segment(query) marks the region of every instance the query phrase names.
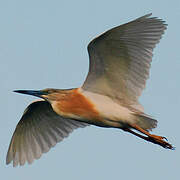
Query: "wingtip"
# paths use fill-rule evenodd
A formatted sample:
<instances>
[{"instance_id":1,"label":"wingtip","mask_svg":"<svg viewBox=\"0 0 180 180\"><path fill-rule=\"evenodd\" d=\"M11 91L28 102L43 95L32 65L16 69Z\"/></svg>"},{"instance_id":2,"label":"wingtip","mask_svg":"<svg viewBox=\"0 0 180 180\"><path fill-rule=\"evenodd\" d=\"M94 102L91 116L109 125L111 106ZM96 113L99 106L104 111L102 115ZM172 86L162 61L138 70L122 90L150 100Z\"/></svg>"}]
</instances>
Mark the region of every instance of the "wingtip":
<instances>
[{"instance_id":1,"label":"wingtip","mask_svg":"<svg viewBox=\"0 0 180 180\"><path fill-rule=\"evenodd\" d=\"M12 160L8 159L10 158L8 156L6 159L6 165L9 165L10 164Z\"/></svg>"},{"instance_id":2,"label":"wingtip","mask_svg":"<svg viewBox=\"0 0 180 180\"><path fill-rule=\"evenodd\" d=\"M153 13L147 13L149 14L145 14L145 15L138 18L138 19L142 19L147 18L153 15L151 14Z\"/></svg>"}]
</instances>

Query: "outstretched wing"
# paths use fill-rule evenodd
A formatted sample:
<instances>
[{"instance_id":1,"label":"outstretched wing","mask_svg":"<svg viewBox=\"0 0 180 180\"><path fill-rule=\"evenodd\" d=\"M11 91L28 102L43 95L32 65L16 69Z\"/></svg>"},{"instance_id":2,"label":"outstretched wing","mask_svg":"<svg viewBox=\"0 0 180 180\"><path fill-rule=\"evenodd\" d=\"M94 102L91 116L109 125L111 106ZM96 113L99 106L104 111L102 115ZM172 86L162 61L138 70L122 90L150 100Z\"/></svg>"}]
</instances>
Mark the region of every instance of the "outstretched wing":
<instances>
[{"instance_id":1,"label":"outstretched wing","mask_svg":"<svg viewBox=\"0 0 180 180\"><path fill-rule=\"evenodd\" d=\"M57 142L61 141L71 133L74 129L87 126L88 124L80 122L74 120L66 119L56 114L53 110L50 104L46 101L38 101L34 102L27 107L23 115L16 128L11 141L7 155L6 162L8 165L13 160L13 166L17 166L19 164L23 166L27 160L28 163L32 163L34 159L37 159L41 157L42 153L48 152L50 148L56 145Z\"/></svg>"},{"instance_id":2,"label":"outstretched wing","mask_svg":"<svg viewBox=\"0 0 180 180\"><path fill-rule=\"evenodd\" d=\"M160 19L153 17L148 17L152 15L149 14L123 25L114 28L108 31L91 41L88 46L88 50L90 59L90 63L89 72L84 84L83 83L82 89L97 93L106 95L116 99L122 100L127 103L134 104L138 103L138 97L141 95L142 91L145 87L146 80L148 79L150 66L152 59L152 52L155 46L159 41L166 28L166 24Z\"/></svg>"}]
</instances>

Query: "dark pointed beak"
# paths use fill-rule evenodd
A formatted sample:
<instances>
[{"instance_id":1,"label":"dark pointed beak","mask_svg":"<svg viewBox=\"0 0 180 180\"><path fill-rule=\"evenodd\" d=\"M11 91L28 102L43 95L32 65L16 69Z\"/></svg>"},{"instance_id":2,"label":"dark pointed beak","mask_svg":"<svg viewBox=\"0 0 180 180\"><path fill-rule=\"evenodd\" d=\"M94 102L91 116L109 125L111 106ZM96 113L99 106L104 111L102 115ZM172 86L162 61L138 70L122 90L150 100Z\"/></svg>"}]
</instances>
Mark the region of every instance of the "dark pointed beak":
<instances>
[{"instance_id":1,"label":"dark pointed beak","mask_svg":"<svg viewBox=\"0 0 180 180\"><path fill-rule=\"evenodd\" d=\"M41 91L33 90L17 90L13 91L13 92L25 94L34 96L39 97L41 97L42 99L42 95L45 95L45 93Z\"/></svg>"}]
</instances>

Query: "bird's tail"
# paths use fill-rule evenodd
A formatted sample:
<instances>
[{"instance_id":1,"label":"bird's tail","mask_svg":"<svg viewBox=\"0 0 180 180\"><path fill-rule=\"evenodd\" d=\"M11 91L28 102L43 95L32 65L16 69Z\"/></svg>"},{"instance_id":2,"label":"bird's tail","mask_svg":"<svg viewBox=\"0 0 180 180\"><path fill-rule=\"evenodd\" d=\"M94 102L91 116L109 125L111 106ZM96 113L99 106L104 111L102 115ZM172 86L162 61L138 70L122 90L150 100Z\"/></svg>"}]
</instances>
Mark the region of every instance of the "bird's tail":
<instances>
[{"instance_id":1,"label":"bird's tail","mask_svg":"<svg viewBox=\"0 0 180 180\"><path fill-rule=\"evenodd\" d=\"M146 114L135 114L136 120L136 125L140 126L142 129L147 130L152 130L152 129L157 127L157 120L153 119L153 118Z\"/></svg>"}]
</instances>

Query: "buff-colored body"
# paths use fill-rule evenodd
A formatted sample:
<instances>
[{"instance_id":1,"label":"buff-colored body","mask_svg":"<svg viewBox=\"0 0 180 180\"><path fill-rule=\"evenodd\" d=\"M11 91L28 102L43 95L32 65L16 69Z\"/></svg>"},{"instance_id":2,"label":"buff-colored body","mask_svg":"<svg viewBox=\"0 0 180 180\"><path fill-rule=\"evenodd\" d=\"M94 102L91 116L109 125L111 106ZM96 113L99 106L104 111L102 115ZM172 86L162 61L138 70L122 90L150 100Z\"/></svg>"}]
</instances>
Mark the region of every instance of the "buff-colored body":
<instances>
[{"instance_id":1,"label":"buff-colored body","mask_svg":"<svg viewBox=\"0 0 180 180\"><path fill-rule=\"evenodd\" d=\"M56 94L56 100L51 102L53 108L56 113L64 117L78 119L88 123L93 124L104 127L123 127L124 124L133 123L135 123L135 116L133 116L133 112L131 111L127 108L115 102L110 98L106 96L86 91L82 90L81 88L77 88L72 90L59 92L59 94Z\"/></svg>"}]
</instances>

